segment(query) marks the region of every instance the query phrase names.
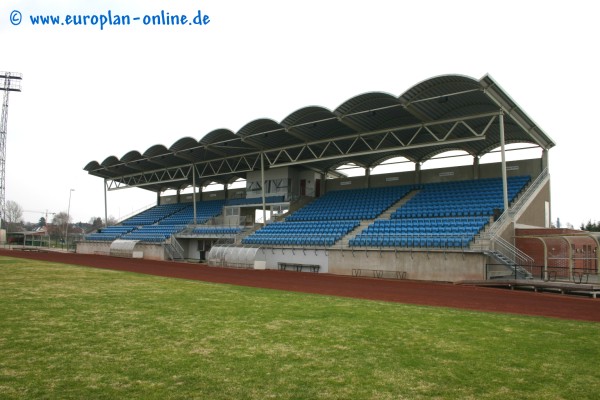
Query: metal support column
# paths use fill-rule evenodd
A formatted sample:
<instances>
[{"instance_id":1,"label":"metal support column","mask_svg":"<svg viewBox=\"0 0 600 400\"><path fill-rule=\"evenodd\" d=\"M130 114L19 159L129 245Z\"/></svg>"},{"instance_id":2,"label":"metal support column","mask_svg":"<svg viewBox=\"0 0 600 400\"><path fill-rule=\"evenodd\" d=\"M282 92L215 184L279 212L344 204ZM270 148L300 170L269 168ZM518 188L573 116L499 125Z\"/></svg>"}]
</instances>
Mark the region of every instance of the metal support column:
<instances>
[{"instance_id":1,"label":"metal support column","mask_svg":"<svg viewBox=\"0 0 600 400\"><path fill-rule=\"evenodd\" d=\"M473 162L473 175L474 179L479 179L480 169L480 158L479 156L475 156Z\"/></svg>"},{"instance_id":2,"label":"metal support column","mask_svg":"<svg viewBox=\"0 0 600 400\"><path fill-rule=\"evenodd\" d=\"M263 222L263 226L266 226L266 206L265 187L264 166L264 154L265 153L261 152L261 182L262 200Z\"/></svg>"},{"instance_id":3,"label":"metal support column","mask_svg":"<svg viewBox=\"0 0 600 400\"><path fill-rule=\"evenodd\" d=\"M561 238L567 242L568 261L569 275L569 279L573 279L573 274L575 266L574 259L573 249L573 245L569 237L562 236Z\"/></svg>"},{"instance_id":4,"label":"metal support column","mask_svg":"<svg viewBox=\"0 0 600 400\"><path fill-rule=\"evenodd\" d=\"M108 225L108 219L107 214L108 216L107 209L107 197L108 185L106 177L104 180L104 212L105 216L104 223L104 227L107 227Z\"/></svg>"},{"instance_id":5,"label":"metal support column","mask_svg":"<svg viewBox=\"0 0 600 400\"><path fill-rule=\"evenodd\" d=\"M419 185L421 182L421 162L417 161L415 164L415 184Z\"/></svg>"},{"instance_id":6,"label":"metal support column","mask_svg":"<svg viewBox=\"0 0 600 400\"><path fill-rule=\"evenodd\" d=\"M192 165L192 183L193 191L192 195L193 209L193 224L196 225L197 223L197 212L196 207L197 209L196 198L196 186L195 175L196 170L195 165Z\"/></svg>"},{"instance_id":7,"label":"metal support column","mask_svg":"<svg viewBox=\"0 0 600 400\"><path fill-rule=\"evenodd\" d=\"M548 269L548 250L547 245L544 239L542 238L537 238L541 240L544 248L544 256L543 275L543 279L545 280L549 280Z\"/></svg>"},{"instance_id":8,"label":"metal support column","mask_svg":"<svg viewBox=\"0 0 600 400\"><path fill-rule=\"evenodd\" d=\"M505 145L504 122L504 114L500 112L499 119L500 140L501 144L501 161L502 175L503 193L504 207L505 213L508 209L508 201L507 178L506 162L505 153Z\"/></svg>"},{"instance_id":9,"label":"metal support column","mask_svg":"<svg viewBox=\"0 0 600 400\"><path fill-rule=\"evenodd\" d=\"M549 167L549 152L547 149L543 149L542 154L542 170L550 168Z\"/></svg>"},{"instance_id":10,"label":"metal support column","mask_svg":"<svg viewBox=\"0 0 600 400\"><path fill-rule=\"evenodd\" d=\"M549 195L548 201L549 205L548 210L548 215L546 215L546 226L548 229L551 225L552 217L552 199L551 180L548 180L548 197ZM542 154L542 170L549 170L549 149L543 149Z\"/></svg>"}]
</instances>

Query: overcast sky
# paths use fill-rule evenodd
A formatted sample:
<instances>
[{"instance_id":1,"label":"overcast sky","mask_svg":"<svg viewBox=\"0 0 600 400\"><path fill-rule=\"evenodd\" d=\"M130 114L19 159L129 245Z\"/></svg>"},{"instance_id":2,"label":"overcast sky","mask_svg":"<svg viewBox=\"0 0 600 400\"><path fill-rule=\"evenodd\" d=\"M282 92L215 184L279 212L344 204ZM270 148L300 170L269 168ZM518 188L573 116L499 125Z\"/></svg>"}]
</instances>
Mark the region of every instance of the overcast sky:
<instances>
[{"instance_id":1,"label":"overcast sky","mask_svg":"<svg viewBox=\"0 0 600 400\"><path fill-rule=\"evenodd\" d=\"M198 139L218 127L235 131L256 118L270 118L278 122L302 106L317 105L333 110L346 100L364 92L379 91L398 96L421 81L438 75L459 74L478 79L489 73L522 108L557 144L550 152L550 171L552 179L552 219L578 226L584 221L600 219L596 176L599 139L596 120L600 82L593 77L600 71L598 9L594 1L408 1L185 1L51 1L4 0L0 2L0 70L23 73L22 93L11 93L8 121L6 172L6 198L22 205L25 220L35 222L46 212L67 211L71 195L70 212L74 223L104 215L103 179L88 175L83 166L94 160L101 162L111 154L119 158L131 150L143 152L156 143L169 147L185 135ZM108 193L108 215L120 218L156 201L155 194L138 188ZM191 21L200 12L204 25L166 26L143 25L144 17L161 13L186 16ZM31 18L40 15L56 15L65 23L68 15L89 16L86 25L57 25L32 25ZM100 25L100 15L108 16L131 16L131 25Z\"/></svg>"}]
</instances>

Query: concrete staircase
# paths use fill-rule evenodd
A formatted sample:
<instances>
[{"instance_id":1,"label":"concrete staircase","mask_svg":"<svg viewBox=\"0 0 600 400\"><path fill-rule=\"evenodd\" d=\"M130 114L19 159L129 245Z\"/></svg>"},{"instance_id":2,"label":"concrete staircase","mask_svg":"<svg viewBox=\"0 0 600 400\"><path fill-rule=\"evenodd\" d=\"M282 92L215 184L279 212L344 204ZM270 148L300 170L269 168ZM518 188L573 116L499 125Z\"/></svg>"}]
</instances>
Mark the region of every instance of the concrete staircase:
<instances>
[{"instance_id":1,"label":"concrete staircase","mask_svg":"<svg viewBox=\"0 0 600 400\"><path fill-rule=\"evenodd\" d=\"M349 248L349 240L355 237L359 233L378 219L390 219L392 214L400 207L404 205L407 202L413 197L421 191L419 190L413 190L406 195L380 214L377 218L366 220L361 220L360 225L348 233L338 241L335 245L335 247Z\"/></svg>"},{"instance_id":2,"label":"concrete staircase","mask_svg":"<svg viewBox=\"0 0 600 400\"><path fill-rule=\"evenodd\" d=\"M398 201L391 206L381 214L375 219L390 219L392 214L399 208L405 204L412 198L420 192L420 190L413 190L410 192Z\"/></svg>"}]
</instances>

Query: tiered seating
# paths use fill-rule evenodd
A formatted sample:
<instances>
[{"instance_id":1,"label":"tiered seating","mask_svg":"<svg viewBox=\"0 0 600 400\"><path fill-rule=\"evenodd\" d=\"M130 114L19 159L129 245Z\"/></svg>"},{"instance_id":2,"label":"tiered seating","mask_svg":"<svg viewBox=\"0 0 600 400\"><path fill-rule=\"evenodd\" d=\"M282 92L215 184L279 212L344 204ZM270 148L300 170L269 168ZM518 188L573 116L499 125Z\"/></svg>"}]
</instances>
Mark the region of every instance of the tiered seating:
<instances>
[{"instance_id":1,"label":"tiered seating","mask_svg":"<svg viewBox=\"0 0 600 400\"><path fill-rule=\"evenodd\" d=\"M242 243L247 244L272 245L286 245L301 246L306 245L331 246L349 232L359 225L361 219L371 219L379 215L408 193L412 188L408 186L346 190L330 192L287 217L286 221L271 224L243 239Z\"/></svg>"},{"instance_id":2,"label":"tiered seating","mask_svg":"<svg viewBox=\"0 0 600 400\"><path fill-rule=\"evenodd\" d=\"M466 247L491 219L486 216L471 217L425 218L410 218L390 220L377 220L348 242L350 246L367 246L384 247L388 246L401 247L454 248Z\"/></svg>"},{"instance_id":3,"label":"tiered seating","mask_svg":"<svg viewBox=\"0 0 600 400\"><path fill-rule=\"evenodd\" d=\"M210 219L221 214L223 206L226 202L223 200L210 200L208 201L204 201L196 202L196 220L198 224L203 224ZM194 209L192 203L185 203L183 208L174 214L161 220L158 224L165 225L185 225L193 223L194 215Z\"/></svg>"},{"instance_id":4,"label":"tiered seating","mask_svg":"<svg viewBox=\"0 0 600 400\"><path fill-rule=\"evenodd\" d=\"M392 187L365 189L342 190L330 192L309 204L291 215L285 220L289 221L323 221L373 219L387 209L404 196L413 188L409 186L398 186Z\"/></svg>"},{"instance_id":5,"label":"tiered seating","mask_svg":"<svg viewBox=\"0 0 600 400\"><path fill-rule=\"evenodd\" d=\"M107 227L96 233L86 235L86 240L99 241L112 241L117 239L134 240L138 240L148 242L163 242L174 234L183 230L185 226L193 222L193 207L191 203L178 203L155 206L122 222L123 225ZM197 219L198 223L205 223L208 219L219 215L225 202L224 200L213 200L211 201L197 202Z\"/></svg>"},{"instance_id":6,"label":"tiered seating","mask_svg":"<svg viewBox=\"0 0 600 400\"><path fill-rule=\"evenodd\" d=\"M197 234L220 235L225 235L238 234L243 230L239 227L214 226L205 226L203 227L198 227L193 229L192 233Z\"/></svg>"},{"instance_id":7,"label":"tiered seating","mask_svg":"<svg viewBox=\"0 0 600 400\"><path fill-rule=\"evenodd\" d=\"M351 246L402 247L450 248L463 248L468 246L489 221L495 210L503 211L503 197L502 180L498 178L450 182L424 185L421 191L391 215L392 220L378 220L348 242ZM508 178L508 196L510 203L530 180L528 176Z\"/></svg>"},{"instance_id":8,"label":"tiered seating","mask_svg":"<svg viewBox=\"0 0 600 400\"><path fill-rule=\"evenodd\" d=\"M498 178L487 179L450 182L424 185L419 193L412 198L402 207L392 214L391 218L410 218L472 216L492 216L495 209L503 210L503 195L502 180ZM510 203L531 178L527 177L508 177L508 198Z\"/></svg>"},{"instance_id":9,"label":"tiered seating","mask_svg":"<svg viewBox=\"0 0 600 400\"><path fill-rule=\"evenodd\" d=\"M149 226L143 226L133 231L122 236L121 239L126 240L138 240L144 242L155 242L159 243L163 242L175 234L183 230L186 226L182 225L151 225Z\"/></svg>"},{"instance_id":10,"label":"tiered seating","mask_svg":"<svg viewBox=\"0 0 600 400\"><path fill-rule=\"evenodd\" d=\"M117 239L123 235L129 233L137 228L130 226L120 226L110 226L102 229L97 232L86 235L85 238L86 240L95 241L112 241Z\"/></svg>"},{"instance_id":11,"label":"tiered seating","mask_svg":"<svg viewBox=\"0 0 600 400\"><path fill-rule=\"evenodd\" d=\"M180 203L174 204L168 204L155 206L136 215L122 222L122 225L135 226L152 225L165 218L185 208L188 205Z\"/></svg>"},{"instance_id":12,"label":"tiered seating","mask_svg":"<svg viewBox=\"0 0 600 400\"><path fill-rule=\"evenodd\" d=\"M252 198L244 198L228 199L226 202L226 206L245 205L262 204L262 197L256 197ZM284 201L285 196L281 195L275 196L265 196L265 203L279 203Z\"/></svg>"},{"instance_id":13,"label":"tiered seating","mask_svg":"<svg viewBox=\"0 0 600 400\"><path fill-rule=\"evenodd\" d=\"M347 221L336 221L324 223L320 221L286 222L278 222L270 224L242 240L242 244L275 245L286 245L301 246L306 245L331 246L337 241L361 223L357 220L349 220Z\"/></svg>"}]
</instances>

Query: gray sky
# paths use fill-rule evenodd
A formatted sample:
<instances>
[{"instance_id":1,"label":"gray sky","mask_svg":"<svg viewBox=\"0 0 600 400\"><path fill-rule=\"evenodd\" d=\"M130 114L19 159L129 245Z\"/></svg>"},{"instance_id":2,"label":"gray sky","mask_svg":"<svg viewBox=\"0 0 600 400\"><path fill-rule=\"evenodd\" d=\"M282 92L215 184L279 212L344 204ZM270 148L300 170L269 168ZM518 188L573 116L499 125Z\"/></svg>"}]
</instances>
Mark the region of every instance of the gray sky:
<instances>
[{"instance_id":1,"label":"gray sky","mask_svg":"<svg viewBox=\"0 0 600 400\"><path fill-rule=\"evenodd\" d=\"M75 223L104 215L103 180L88 175L82 168L91 160L101 162L111 154L119 158L131 150L143 152L156 143L169 147L185 135L198 139L218 127L235 131L256 118L269 118L279 122L295 110L308 105L319 105L332 110L348 99L364 92L381 91L397 96L424 79L443 74L462 74L478 79L488 72L543 130L558 143L550 152L550 171L552 178L552 218L577 226L588 219L599 220L594 177L599 140L594 123L600 82L592 76L600 70L597 40L600 36L597 2L589 1L436 1L191 1L37 1L7 0L0 2L0 71L14 71L23 73L22 92L11 94L8 123L6 174L6 199L20 203L27 221L36 221L46 212L66 212L72 187L70 212ZM155 201L155 194L138 189L108 193L108 214L119 218ZM208 15L210 23L204 25L164 26L143 25L143 17L160 14L161 10L170 15ZM56 15L65 23L67 15L88 15L87 25L32 25L31 16ZM129 25L99 25L100 17L101 15L140 17ZM21 24L12 25L13 11L21 12Z\"/></svg>"}]
</instances>

